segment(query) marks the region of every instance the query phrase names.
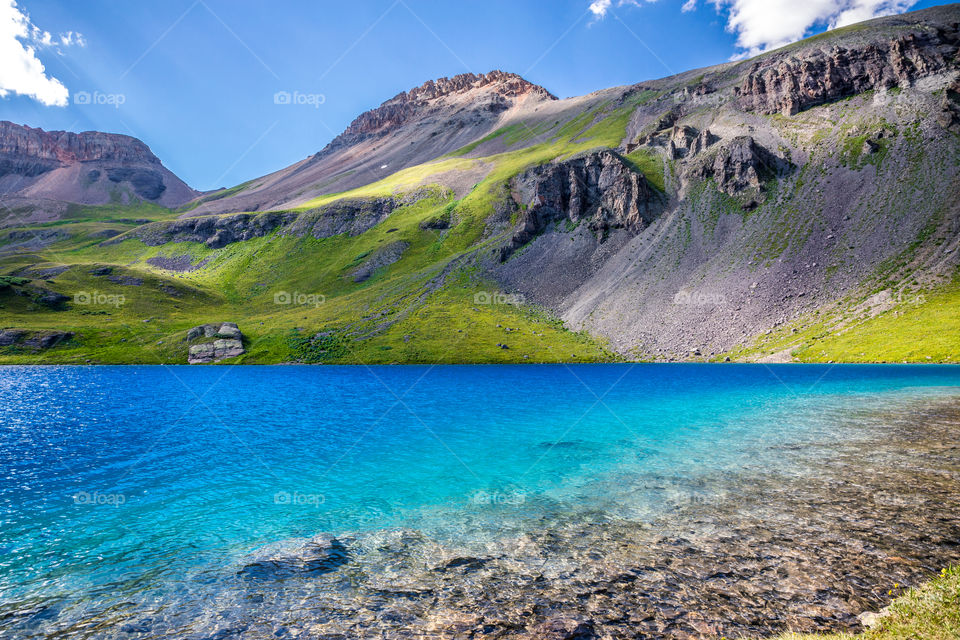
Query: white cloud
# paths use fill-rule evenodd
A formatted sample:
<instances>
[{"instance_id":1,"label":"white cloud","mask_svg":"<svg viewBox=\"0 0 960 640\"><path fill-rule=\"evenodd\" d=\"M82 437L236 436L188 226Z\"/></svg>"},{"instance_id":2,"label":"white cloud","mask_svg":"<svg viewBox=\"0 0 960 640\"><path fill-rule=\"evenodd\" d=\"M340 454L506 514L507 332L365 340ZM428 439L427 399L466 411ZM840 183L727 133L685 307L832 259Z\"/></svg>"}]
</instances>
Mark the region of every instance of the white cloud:
<instances>
[{"instance_id":1,"label":"white cloud","mask_svg":"<svg viewBox=\"0 0 960 640\"><path fill-rule=\"evenodd\" d=\"M61 45L69 47L74 45L82 47L86 46L86 42L82 34L72 31L65 32L67 33L60 34L59 39Z\"/></svg>"},{"instance_id":2,"label":"white cloud","mask_svg":"<svg viewBox=\"0 0 960 640\"><path fill-rule=\"evenodd\" d=\"M697 8L697 0L686 0L681 9L681 11L685 13L693 11Z\"/></svg>"},{"instance_id":3,"label":"white cloud","mask_svg":"<svg viewBox=\"0 0 960 640\"><path fill-rule=\"evenodd\" d=\"M611 6L612 0L594 0L589 6L589 10L598 18L603 18L606 14Z\"/></svg>"},{"instance_id":4,"label":"white cloud","mask_svg":"<svg viewBox=\"0 0 960 640\"><path fill-rule=\"evenodd\" d=\"M589 6L589 11L594 14L594 18L598 20L604 18L613 4L613 0L593 0ZM640 6L643 2L652 3L658 0L617 0L616 5L618 7L626 5Z\"/></svg>"},{"instance_id":5,"label":"white cloud","mask_svg":"<svg viewBox=\"0 0 960 640\"><path fill-rule=\"evenodd\" d=\"M837 28L878 17L902 13L908 10L915 4L917 0L856 0L835 18L831 24L831 28Z\"/></svg>"},{"instance_id":6,"label":"white cloud","mask_svg":"<svg viewBox=\"0 0 960 640\"><path fill-rule=\"evenodd\" d=\"M15 0L0 0L0 60L4 61L0 67L0 97L5 97L11 93L27 96L35 99L45 105L66 106L69 95L67 88L56 78L49 76L36 54L36 49L57 46L84 46L85 42L81 34L71 31L56 37L32 24L28 16L18 8Z\"/></svg>"},{"instance_id":7,"label":"white cloud","mask_svg":"<svg viewBox=\"0 0 960 640\"><path fill-rule=\"evenodd\" d=\"M807 36L813 27L821 25L832 29L876 17L904 12L916 4L917 0L711 0L718 12L727 13L727 30L737 35L737 47L742 51L734 58L742 58L754 55L792 43Z\"/></svg>"}]
</instances>

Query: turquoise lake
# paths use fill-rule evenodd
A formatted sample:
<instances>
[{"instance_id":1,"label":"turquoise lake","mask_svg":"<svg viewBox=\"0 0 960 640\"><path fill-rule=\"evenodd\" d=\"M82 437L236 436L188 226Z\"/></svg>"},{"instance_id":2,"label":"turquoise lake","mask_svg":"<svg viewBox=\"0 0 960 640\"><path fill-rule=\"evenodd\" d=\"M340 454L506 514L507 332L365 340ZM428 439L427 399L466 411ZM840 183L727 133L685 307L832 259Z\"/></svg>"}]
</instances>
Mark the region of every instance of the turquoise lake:
<instances>
[{"instance_id":1,"label":"turquoise lake","mask_svg":"<svg viewBox=\"0 0 960 640\"><path fill-rule=\"evenodd\" d=\"M781 484L816 475L821 463L841 447L854 451L886 438L885 412L905 416L925 404L960 398L960 366L628 365L549 366L0 367L0 636L21 638L124 637L282 637L286 612L325 589L323 598L345 598L377 577L368 566L350 582L331 583L369 548L381 554L385 573L392 562L383 541L399 532L438 547L479 550L535 532L562 530L576 523L612 527L659 524L720 500L737 500L736 492L775 476ZM271 588L259 584L256 598L236 577L254 557L321 534L345 540L343 569L331 559L314 576L283 583L284 600L271 600Z\"/></svg>"}]
</instances>

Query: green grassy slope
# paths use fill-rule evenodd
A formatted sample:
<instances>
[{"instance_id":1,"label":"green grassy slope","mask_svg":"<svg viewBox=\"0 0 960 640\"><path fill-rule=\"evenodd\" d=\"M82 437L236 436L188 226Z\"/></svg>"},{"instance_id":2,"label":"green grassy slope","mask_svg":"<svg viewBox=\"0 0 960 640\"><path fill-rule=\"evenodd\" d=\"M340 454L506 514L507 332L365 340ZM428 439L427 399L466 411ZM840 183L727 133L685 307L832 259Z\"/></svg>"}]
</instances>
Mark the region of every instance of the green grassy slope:
<instances>
[{"instance_id":1,"label":"green grassy slope","mask_svg":"<svg viewBox=\"0 0 960 640\"><path fill-rule=\"evenodd\" d=\"M950 283L929 291L891 296L892 302L878 310L860 305L838 305L815 316L807 316L758 339L748 346L717 358L756 359L772 354L787 352L797 361L813 363L840 362L864 363L875 362L911 362L960 363L960 275Z\"/></svg>"},{"instance_id":2,"label":"green grassy slope","mask_svg":"<svg viewBox=\"0 0 960 640\"><path fill-rule=\"evenodd\" d=\"M480 256L489 255L512 230L505 229L512 179L528 168L593 150L619 148L629 129L633 140L676 109L675 91L636 90L616 100L597 97L585 111L557 120L514 122L436 160L402 170L354 190L321 196L285 213L310 217L337 200L420 194L364 233L319 239L280 228L262 237L213 248L194 241L149 246L131 232L147 222L165 226L191 208L172 211L151 205L86 207L71 206L60 220L0 232L0 276L13 275L30 281L0 284L0 329L73 332L72 338L45 352L21 346L0 346L0 362L185 362L188 346L183 338L190 327L211 322L236 322L245 335L247 353L235 361L250 363L291 362L588 362L618 360L602 339L568 331L548 310L524 302L486 305L475 302L475 295L503 293L475 267ZM794 115L755 117L756 129L769 125L784 143L779 151L789 158L788 142L809 155L789 177L764 176L767 202L754 209L718 190L715 178L681 182L683 164L660 147L641 146L621 157L673 203L686 202L702 237L692 237L690 218L656 239L654 270L643 273L649 287L683 267L684 250L704 264L714 251L732 270L739 261L767 270L817 234L831 233L817 192L843 170L876 172L904 149L921 159L929 154L919 125L901 126L870 118L868 94ZM791 320L759 336L745 334L743 346L714 359L754 360L775 354L806 362L863 361L955 362L960 356L960 284L918 285L882 308L863 308L863 297L882 291L902 292L917 250L952 239L931 237L950 213L945 205L939 219L896 259L861 284L863 291ZM925 216L937 208L924 165L906 157L902 189L858 206L869 214L867 225L900 226L914 210ZM460 196L437 184L437 175L484 175ZM814 256L831 269L844 270L848 243L836 242L830 252ZM732 232L740 221L749 222L731 253L711 241ZM202 197L198 202L228 197L252 186L248 183ZM44 289L67 296L68 302L54 306L43 301ZM188 270L161 269L156 258L194 265ZM712 112L705 107L688 115L699 126ZM863 145L874 136L880 149L870 155ZM946 160L956 161L958 151L952 146ZM705 256L693 255L699 242Z\"/></svg>"},{"instance_id":3,"label":"green grassy slope","mask_svg":"<svg viewBox=\"0 0 960 640\"><path fill-rule=\"evenodd\" d=\"M0 347L0 363L59 362L146 363L185 361L188 346L183 337L191 326L214 321L236 321L245 335L247 354L233 360L247 363L296 362L516 362L607 361L617 358L591 337L569 331L546 310L514 300L499 304L478 304L475 295L503 293L460 261L486 246L486 224L496 201L508 196L507 182L527 167L597 147L615 147L620 141L636 100L627 105L607 105L559 125L547 142L477 160L455 157L407 169L359 189L320 198L301 207L303 212L342 198L378 196L414 191L436 173L469 167L480 161L493 165L492 171L461 200L438 186L428 196L394 211L387 220L359 236L342 235L321 239L274 233L214 250L190 241L150 247L134 237L115 244L102 245L104 230L127 231L139 221L172 219L175 211L90 207L60 222L26 228L40 236L54 226L67 237L29 251L0 255L0 272L32 278L28 284L0 289L0 328L73 332L75 337L50 350L39 352L20 347ZM355 282L355 271L381 249L398 243L406 247L399 261L379 269L363 282ZM146 262L157 257L183 257L204 268L185 272L166 271ZM39 286L71 298L59 309L52 309L25 294ZM428 222L442 218L451 221L448 230L429 229ZM59 267L67 269L44 280L30 275ZM309 303L277 304L286 295ZM108 277L91 273L106 266L113 270Z\"/></svg>"}]
</instances>

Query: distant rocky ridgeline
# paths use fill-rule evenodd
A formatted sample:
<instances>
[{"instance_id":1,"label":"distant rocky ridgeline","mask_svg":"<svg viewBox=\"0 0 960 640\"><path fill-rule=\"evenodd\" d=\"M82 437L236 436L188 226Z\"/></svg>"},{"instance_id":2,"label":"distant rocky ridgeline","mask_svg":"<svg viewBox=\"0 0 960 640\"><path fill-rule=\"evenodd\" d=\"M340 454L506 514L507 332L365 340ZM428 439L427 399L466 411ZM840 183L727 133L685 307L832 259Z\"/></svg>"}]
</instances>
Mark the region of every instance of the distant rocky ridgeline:
<instances>
[{"instance_id":1,"label":"distant rocky ridgeline","mask_svg":"<svg viewBox=\"0 0 960 640\"><path fill-rule=\"evenodd\" d=\"M51 168L77 162L109 161L114 162L134 162L160 165L160 161L143 142L130 136L92 131L77 133L62 131L50 131L18 125L8 121L0 121L0 158L7 160L18 158L31 158L39 165Z\"/></svg>"},{"instance_id":2,"label":"distant rocky ridgeline","mask_svg":"<svg viewBox=\"0 0 960 640\"><path fill-rule=\"evenodd\" d=\"M0 125L0 183L3 187L3 197L17 198L17 206L43 201L45 210L49 210L48 201L88 204L104 204L110 202L130 203L136 200L146 200L170 207L182 204L198 194L165 168L145 143L130 136L98 132L47 131L4 121Z\"/></svg>"}]
</instances>

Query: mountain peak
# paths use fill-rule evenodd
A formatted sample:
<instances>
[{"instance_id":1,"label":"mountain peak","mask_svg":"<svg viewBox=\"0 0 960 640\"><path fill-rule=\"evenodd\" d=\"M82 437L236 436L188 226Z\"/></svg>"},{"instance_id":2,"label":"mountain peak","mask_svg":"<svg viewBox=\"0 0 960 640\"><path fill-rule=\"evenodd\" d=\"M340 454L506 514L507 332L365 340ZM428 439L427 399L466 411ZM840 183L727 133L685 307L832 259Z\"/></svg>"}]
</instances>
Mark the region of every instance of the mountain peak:
<instances>
[{"instance_id":1,"label":"mountain peak","mask_svg":"<svg viewBox=\"0 0 960 640\"><path fill-rule=\"evenodd\" d=\"M515 97L532 93L547 99L556 100L555 96L541 86L529 82L520 75L499 70L494 70L484 74L464 73L449 78L444 77L434 80L429 80L420 86L402 93L387 101L383 105L399 102L421 102L455 94L461 94L477 89L492 88L495 93L504 97Z\"/></svg>"},{"instance_id":2,"label":"mountain peak","mask_svg":"<svg viewBox=\"0 0 960 640\"><path fill-rule=\"evenodd\" d=\"M453 108L454 111L464 109L484 114L498 114L507 110L517 102L531 100L537 102L558 100L555 96L542 87L528 81L517 74L494 70L488 73L476 74L470 73L430 80L415 88L398 94L377 107L361 114L336 138L320 154L325 153L395 129L419 117Z\"/></svg>"}]
</instances>

